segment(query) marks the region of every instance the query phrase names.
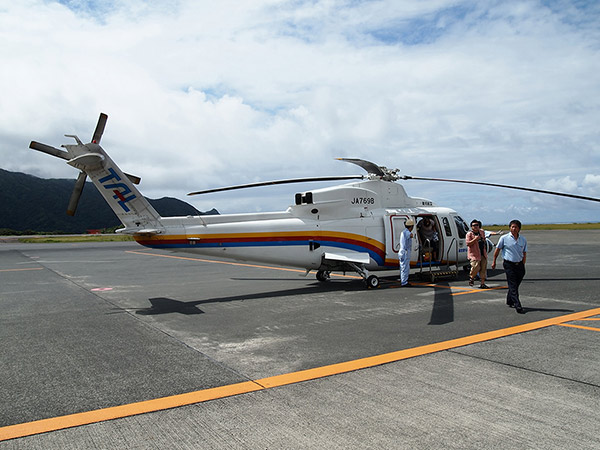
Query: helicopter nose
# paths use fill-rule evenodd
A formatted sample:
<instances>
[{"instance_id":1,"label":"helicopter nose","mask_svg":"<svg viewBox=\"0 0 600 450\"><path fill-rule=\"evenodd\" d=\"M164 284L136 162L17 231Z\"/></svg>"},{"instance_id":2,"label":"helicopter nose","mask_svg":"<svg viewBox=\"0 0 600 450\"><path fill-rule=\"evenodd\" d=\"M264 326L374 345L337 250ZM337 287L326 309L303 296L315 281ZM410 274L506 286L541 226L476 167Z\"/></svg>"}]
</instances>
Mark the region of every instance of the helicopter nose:
<instances>
[{"instance_id":1,"label":"helicopter nose","mask_svg":"<svg viewBox=\"0 0 600 450\"><path fill-rule=\"evenodd\" d=\"M487 252L489 254L491 254L493 251L495 247L495 244L488 238L486 238Z\"/></svg>"}]
</instances>

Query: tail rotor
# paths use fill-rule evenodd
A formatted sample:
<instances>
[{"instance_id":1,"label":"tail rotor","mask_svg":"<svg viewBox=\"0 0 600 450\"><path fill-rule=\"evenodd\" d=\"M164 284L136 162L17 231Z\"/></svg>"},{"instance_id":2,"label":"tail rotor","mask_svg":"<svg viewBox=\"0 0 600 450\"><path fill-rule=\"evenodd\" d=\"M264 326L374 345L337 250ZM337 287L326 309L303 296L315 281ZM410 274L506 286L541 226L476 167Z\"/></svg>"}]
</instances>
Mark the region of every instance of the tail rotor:
<instances>
[{"instance_id":1,"label":"tail rotor","mask_svg":"<svg viewBox=\"0 0 600 450\"><path fill-rule=\"evenodd\" d=\"M87 179L87 175L82 169L77 179L68 204L67 210L67 214L74 217L84 187ZM31 141L29 148L64 159L71 162L75 157L81 155L73 155L71 151L64 151L51 146L34 141ZM92 139L91 143L99 145L105 128L108 116L103 113L101 113L95 130ZM85 145L75 136L70 136L75 138L79 145Z\"/></svg>"},{"instance_id":2,"label":"tail rotor","mask_svg":"<svg viewBox=\"0 0 600 450\"><path fill-rule=\"evenodd\" d=\"M92 139L92 143L96 144L100 144L101 139L105 128L108 116L106 114L102 113L101 113L95 130Z\"/></svg>"},{"instance_id":3,"label":"tail rotor","mask_svg":"<svg viewBox=\"0 0 600 450\"><path fill-rule=\"evenodd\" d=\"M84 187L87 179L87 176L85 172L81 171L75 183L75 185L68 204L67 211L67 215L74 216L82 193Z\"/></svg>"},{"instance_id":4,"label":"tail rotor","mask_svg":"<svg viewBox=\"0 0 600 450\"><path fill-rule=\"evenodd\" d=\"M87 180L87 174L83 171L81 171L77 179L67 207L67 215L74 216L83 191L83 189ZM105 113L101 113L95 130L92 139L91 143L99 145L105 128L108 116Z\"/></svg>"}]
</instances>

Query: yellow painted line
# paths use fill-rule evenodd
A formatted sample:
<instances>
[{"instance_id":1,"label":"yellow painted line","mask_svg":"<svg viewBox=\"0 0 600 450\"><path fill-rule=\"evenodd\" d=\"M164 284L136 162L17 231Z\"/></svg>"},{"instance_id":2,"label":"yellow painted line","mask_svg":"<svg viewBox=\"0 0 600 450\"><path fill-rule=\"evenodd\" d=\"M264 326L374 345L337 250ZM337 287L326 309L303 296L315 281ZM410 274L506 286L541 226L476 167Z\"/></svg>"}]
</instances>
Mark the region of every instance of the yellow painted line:
<instances>
[{"instance_id":1,"label":"yellow painted line","mask_svg":"<svg viewBox=\"0 0 600 450\"><path fill-rule=\"evenodd\" d=\"M29 268L11 269L0 269L0 272L10 272L25 271L40 270L44 270L44 268L43 267L39 267L37 268Z\"/></svg>"},{"instance_id":2,"label":"yellow painted line","mask_svg":"<svg viewBox=\"0 0 600 450\"><path fill-rule=\"evenodd\" d=\"M257 265L253 264L241 263L225 261L213 260L198 258L178 256L174 255L168 255L145 252L137 251L126 251L126 253L136 254L143 255L166 258L184 260L203 262L221 264L237 266L245 267L260 268L278 270L294 272L301 273L306 273L302 270L288 268L267 266Z\"/></svg>"},{"instance_id":3,"label":"yellow painted line","mask_svg":"<svg viewBox=\"0 0 600 450\"><path fill-rule=\"evenodd\" d=\"M369 357L286 374L210 389L118 406L8 426L0 428L0 441L33 435L68 428L169 409L188 405L297 383L367 368L468 345L482 342L577 320L600 314L600 308L594 309L553 318L451 340Z\"/></svg>"},{"instance_id":4,"label":"yellow painted line","mask_svg":"<svg viewBox=\"0 0 600 450\"><path fill-rule=\"evenodd\" d=\"M256 380L260 384L266 387L272 387L284 385L362 369L415 357L472 344L486 341L560 324L564 322L573 321L587 316L599 314L600 308L595 309L530 323L455 339L375 356L336 364L321 367L313 369Z\"/></svg>"},{"instance_id":5,"label":"yellow painted line","mask_svg":"<svg viewBox=\"0 0 600 450\"><path fill-rule=\"evenodd\" d=\"M581 329L595 331L600 332L600 328L584 326L580 325L570 324L565 324L567 323L563 324L558 324L558 325L566 327L576 328Z\"/></svg>"},{"instance_id":6,"label":"yellow painted line","mask_svg":"<svg viewBox=\"0 0 600 450\"><path fill-rule=\"evenodd\" d=\"M586 319L582 319L580 320L591 321L600 321L600 318L584 318Z\"/></svg>"},{"instance_id":7,"label":"yellow painted line","mask_svg":"<svg viewBox=\"0 0 600 450\"><path fill-rule=\"evenodd\" d=\"M198 258L159 254L147 252L135 251L125 251L128 253L144 255L167 258L212 263L245 267L257 268L275 270L293 272L303 274L307 271L297 269L281 267L259 265L255 264L242 263L226 261L213 260ZM330 274L333 276L347 278L361 278L360 276L356 276L339 274Z\"/></svg>"},{"instance_id":8,"label":"yellow painted line","mask_svg":"<svg viewBox=\"0 0 600 450\"><path fill-rule=\"evenodd\" d=\"M470 288L469 290L461 292L452 293L452 296L456 296L460 295L469 294L477 292L483 292L496 290L500 290L507 289L507 286L499 286L495 287L489 287L488 289L484 289L474 288L476 289Z\"/></svg>"},{"instance_id":9,"label":"yellow painted line","mask_svg":"<svg viewBox=\"0 0 600 450\"><path fill-rule=\"evenodd\" d=\"M0 428L0 441L28 436L95 423L168 409L251 392L265 389L251 380L241 383L198 391L113 407L46 419L8 426Z\"/></svg>"},{"instance_id":10,"label":"yellow painted line","mask_svg":"<svg viewBox=\"0 0 600 450\"><path fill-rule=\"evenodd\" d=\"M478 293L482 292L495 290L506 289L508 286L502 286L490 287L487 289L482 289L471 287L462 287L458 286L442 285L430 283L419 283L411 282L412 285L421 286L427 286L437 288L447 289L454 290L458 290L462 292L452 292L451 295L454 296L467 294Z\"/></svg>"}]
</instances>

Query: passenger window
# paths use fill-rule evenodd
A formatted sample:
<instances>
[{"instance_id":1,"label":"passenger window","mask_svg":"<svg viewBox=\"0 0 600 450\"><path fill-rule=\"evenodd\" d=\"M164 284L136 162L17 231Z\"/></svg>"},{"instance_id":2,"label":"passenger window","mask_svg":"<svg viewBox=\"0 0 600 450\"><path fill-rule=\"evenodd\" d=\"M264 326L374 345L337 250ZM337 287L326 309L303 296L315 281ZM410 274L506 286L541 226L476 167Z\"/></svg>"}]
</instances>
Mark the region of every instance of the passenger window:
<instances>
[{"instance_id":1,"label":"passenger window","mask_svg":"<svg viewBox=\"0 0 600 450\"><path fill-rule=\"evenodd\" d=\"M464 239L466 236L466 234L469 230L469 228L465 221L459 216L454 216L455 221L459 238Z\"/></svg>"},{"instance_id":2,"label":"passenger window","mask_svg":"<svg viewBox=\"0 0 600 450\"><path fill-rule=\"evenodd\" d=\"M446 236L450 237L452 234L452 232L447 217L443 217L443 224L445 231Z\"/></svg>"}]
</instances>

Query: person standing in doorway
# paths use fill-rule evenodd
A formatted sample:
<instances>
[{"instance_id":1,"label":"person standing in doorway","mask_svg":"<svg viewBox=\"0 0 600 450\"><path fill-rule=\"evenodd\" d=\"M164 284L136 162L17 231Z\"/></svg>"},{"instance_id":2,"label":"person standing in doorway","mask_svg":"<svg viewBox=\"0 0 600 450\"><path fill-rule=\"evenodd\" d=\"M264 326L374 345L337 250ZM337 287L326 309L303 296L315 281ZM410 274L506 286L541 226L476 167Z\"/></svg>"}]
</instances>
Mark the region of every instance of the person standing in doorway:
<instances>
[{"instance_id":1,"label":"person standing in doorway","mask_svg":"<svg viewBox=\"0 0 600 450\"><path fill-rule=\"evenodd\" d=\"M410 272L410 261L412 246L412 239L413 235L412 232L414 226L414 222L411 218L405 221L405 230L401 233L400 238L399 254L400 276L401 286L404 287L410 286L408 280Z\"/></svg>"},{"instance_id":2,"label":"person standing in doorway","mask_svg":"<svg viewBox=\"0 0 600 450\"><path fill-rule=\"evenodd\" d=\"M432 260L437 262L438 254L439 240L439 236L436 229L434 221L429 217L425 216L421 221L416 224L417 230L420 240L422 246L428 246L427 245L432 248Z\"/></svg>"},{"instance_id":3,"label":"person standing in doorway","mask_svg":"<svg viewBox=\"0 0 600 450\"><path fill-rule=\"evenodd\" d=\"M475 219L471 223L471 230L466 234L467 254L471 264L469 285L473 286L476 275L479 274L480 280L480 289L488 289L488 286L485 284L487 268L487 244L484 230L481 229L481 222Z\"/></svg>"},{"instance_id":4,"label":"person standing in doorway","mask_svg":"<svg viewBox=\"0 0 600 450\"><path fill-rule=\"evenodd\" d=\"M508 283L507 306L516 308L516 312L523 315L524 311L520 302L518 289L525 275L525 266L527 254L527 241L520 233L522 226L520 220L512 220L509 225L510 227L510 233L502 236L499 240L493 258L492 269L495 269L496 264L496 260L501 250L502 251L503 265Z\"/></svg>"}]
</instances>

